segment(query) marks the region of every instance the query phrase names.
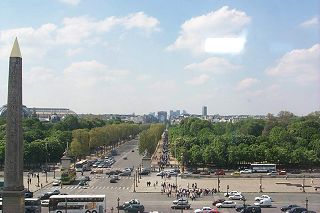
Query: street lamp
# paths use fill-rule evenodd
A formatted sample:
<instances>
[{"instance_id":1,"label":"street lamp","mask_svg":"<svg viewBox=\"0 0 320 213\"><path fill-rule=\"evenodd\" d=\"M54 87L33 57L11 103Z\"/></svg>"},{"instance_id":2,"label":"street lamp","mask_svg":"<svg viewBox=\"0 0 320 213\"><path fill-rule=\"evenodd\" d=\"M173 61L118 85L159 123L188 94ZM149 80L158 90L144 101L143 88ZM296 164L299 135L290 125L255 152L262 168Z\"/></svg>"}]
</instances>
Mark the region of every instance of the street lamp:
<instances>
[{"instance_id":1,"label":"street lamp","mask_svg":"<svg viewBox=\"0 0 320 213\"><path fill-rule=\"evenodd\" d=\"M219 177L220 175L218 173L218 180L217 181L218 185L217 183L218 187L218 192L220 192L220 178Z\"/></svg>"},{"instance_id":2,"label":"street lamp","mask_svg":"<svg viewBox=\"0 0 320 213\"><path fill-rule=\"evenodd\" d=\"M133 180L134 186L133 184L134 188L133 192L136 192L135 185L136 185L135 182L135 175L134 173Z\"/></svg>"},{"instance_id":3,"label":"street lamp","mask_svg":"<svg viewBox=\"0 0 320 213\"><path fill-rule=\"evenodd\" d=\"M262 189L262 175L260 175L260 181L259 188L259 192L263 192Z\"/></svg>"},{"instance_id":4,"label":"street lamp","mask_svg":"<svg viewBox=\"0 0 320 213\"><path fill-rule=\"evenodd\" d=\"M305 202L306 200L306 208L308 211L308 199L307 196Z\"/></svg>"},{"instance_id":5,"label":"street lamp","mask_svg":"<svg viewBox=\"0 0 320 213\"><path fill-rule=\"evenodd\" d=\"M138 187L138 169L136 169L136 175L135 173L136 177L136 187Z\"/></svg>"},{"instance_id":6,"label":"street lamp","mask_svg":"<svg viewBox=\"0 0 320 213\"><path fill-rule=\"evenodd\" d=\"M229 188L229 185L227 185L227 198L229 196L228 192Z\"/></svg>"},{"instance_id":7,"label":"street lamp","mask_svg":"<svg viewBox=\"0 0 320 213\"><path fill-rule=\"evenodd\" d=\"M305 174L303 177L303 181L302 188L303 192L305 192Z\"/></svg>"},{"instance_id":8,"label":"street lamp","mask_svg":"<svg viewBox=\"0 0 320 213\"><path fill-rule=\"evenodd\" d=\"M118 206L117 211L119 213L119 204L120 198L118 196L117 201L117 208Z\"/></svg>"}]
</instances>

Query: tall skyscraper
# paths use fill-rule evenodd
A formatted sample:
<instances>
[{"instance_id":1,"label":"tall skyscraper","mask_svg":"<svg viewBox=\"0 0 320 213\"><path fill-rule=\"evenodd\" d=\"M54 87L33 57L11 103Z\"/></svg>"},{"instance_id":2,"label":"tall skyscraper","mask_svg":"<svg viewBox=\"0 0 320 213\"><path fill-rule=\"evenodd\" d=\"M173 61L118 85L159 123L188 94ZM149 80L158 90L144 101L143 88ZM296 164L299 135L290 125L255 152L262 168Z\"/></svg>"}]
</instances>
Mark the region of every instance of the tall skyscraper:
<instances>
[{"instance_id":1,"label":"tall skyscraper","mask_svg":"<svg viewBox=\"0 0 320 213\"><path fill-rule=\"evenodd\" d=\"M202 116L207 116L207 106L203 106L202 109Z\"/></svg>"},{"instance_id":2,"label":"tall skyscraper","mask_svg":"<svg viewBox=\"0 0 320 213\"><path fill-rule=\"evenodd\" d=\"M5 157L4 180L4 189L2 194L3 198L3 212L25 213L24 200L23 169L23 151L22 106L22 58L18 42L16 37L11 53L9 63L8 95L7 109L6 143Z\"/></svg>"},{"instance_id":3,"label":"tall skyscraper","mask_svg":"<svg viewBox=\"0 0 320 213\"><path fill-rule=\"evenodd\" d=\"M165 111L159 111L158 114L158 118L159 122L161 122L165 123L167 120L167 112Z\"/></svg>"}]
</instances>

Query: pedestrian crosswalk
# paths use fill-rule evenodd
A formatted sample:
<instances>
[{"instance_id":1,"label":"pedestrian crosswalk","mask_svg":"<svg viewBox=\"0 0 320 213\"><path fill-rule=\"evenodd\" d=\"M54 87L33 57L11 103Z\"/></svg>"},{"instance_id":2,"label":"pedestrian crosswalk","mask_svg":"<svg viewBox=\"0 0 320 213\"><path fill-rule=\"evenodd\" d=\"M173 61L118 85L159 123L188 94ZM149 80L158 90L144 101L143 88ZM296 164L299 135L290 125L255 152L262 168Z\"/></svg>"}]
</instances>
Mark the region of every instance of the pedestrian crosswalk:
<instances>
[{"instance_id":1,"label":"pedestrian crosswalk","mask_svg":"<svg viewBox=\"0 0 320 213\"><path fill-rule=\"evenodd\" d=\"M63 186L62 189L70 189L68 190L75 189L85 189L102 190L108 189L117 190L128 190L132 187L115 186L85 186L73 185L69 185L67 186Z\"/></svg>"}]
</instances>

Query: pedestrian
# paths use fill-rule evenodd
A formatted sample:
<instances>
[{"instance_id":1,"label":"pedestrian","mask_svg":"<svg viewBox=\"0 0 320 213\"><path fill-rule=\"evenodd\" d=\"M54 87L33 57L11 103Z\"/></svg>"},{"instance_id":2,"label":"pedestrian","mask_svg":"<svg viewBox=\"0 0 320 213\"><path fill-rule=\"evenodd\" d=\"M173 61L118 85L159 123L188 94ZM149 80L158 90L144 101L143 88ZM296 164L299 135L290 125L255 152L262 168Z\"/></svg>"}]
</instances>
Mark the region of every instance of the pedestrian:
<instances>
[{"instance_id":1,"label":"pedestrian","mask_svg":"<svg viewBox=\"0 0 320 213\"><path fill-rule=\"evenodd\" d=\"M41 182L41 188L43 188L43 184Z\"/></svg>"},{"instance_id":2,"label":"pedestrian","mask_svg":"<svg viewBox=\"0 0 320 213\"><path fill-rule=\"evenodd\" d=\"M314 185L314 180L315 179L311 178L311 184Z\"/></svg>"}]
</instances>

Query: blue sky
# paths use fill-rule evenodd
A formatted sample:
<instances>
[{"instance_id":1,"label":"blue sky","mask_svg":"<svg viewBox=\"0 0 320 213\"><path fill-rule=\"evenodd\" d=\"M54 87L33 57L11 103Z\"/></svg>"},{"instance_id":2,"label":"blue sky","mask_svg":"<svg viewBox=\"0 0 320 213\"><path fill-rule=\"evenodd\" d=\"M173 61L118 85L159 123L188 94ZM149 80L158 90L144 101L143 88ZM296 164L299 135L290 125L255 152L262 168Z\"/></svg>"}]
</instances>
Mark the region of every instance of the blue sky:
<instances>
[{"instance_id":1,"label":"blue sky","mask_svg":"<svg viewBox=\"0 0 320 213\"><path fill-rule=\"evenodd\" d=\"M319 109L320 101L320 40L319 1L307 1L302 4L297 1L215 1L211 0L167 1L78 0L18 1L5 0L0 2L0 104L5 104L7 96L8 59L14 38L18 36L23 58L23 103L29 107L67 107L78 113L133 113L142 114L159 110L184 109L191 113L201 113L201 106L207 105L209 114L256 114L277 113L282 110L288 110L300 116ZM237 42L242 41L241 49L235 50L235 45L225 39L233 39ZM213 45L209 45L209 39L219 40ZM219 45L223 50L216 50Z\"/></svg>"}]
</instances>

